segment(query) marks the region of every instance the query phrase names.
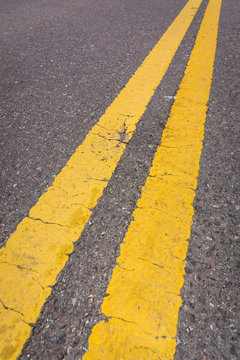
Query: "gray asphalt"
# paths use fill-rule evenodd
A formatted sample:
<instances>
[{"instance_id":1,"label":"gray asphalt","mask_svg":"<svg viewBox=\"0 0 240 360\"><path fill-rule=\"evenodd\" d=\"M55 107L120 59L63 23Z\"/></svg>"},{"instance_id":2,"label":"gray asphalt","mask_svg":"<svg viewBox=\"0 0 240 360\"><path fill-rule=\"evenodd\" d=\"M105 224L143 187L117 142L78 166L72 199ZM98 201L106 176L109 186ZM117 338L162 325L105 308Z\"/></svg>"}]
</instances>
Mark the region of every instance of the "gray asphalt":
<instances>
[{"instance_id":1,"label":"gray asphalt","mask_svg":"<svg viewBox=\"0 0 240 360\"><path fill-rule=\"evenodd\" d=\"M0 96L1 138L1 203L0 207L1 227L1 247L5 244L10 234L53 180L92 127L108 107L185 4L187 0L131 0L55 0L51 1L27 0L0 0L1 92ZM206 124L206 130L196 197L194 204L195 212L187 260L185 284L182 290L183 305L180 312L175 360L236 360L240 358L239 327L239 214L240 207L239 190L239 121L240 117L239 72L240 43L239 38L239 0L223 0L213 81ZM88 347L88 340L93 325L102 318L101 305L121 243L131 221L131 216L143 186L173 102L171 98L176 94L197 34L207 2L204 0L166 75L151 101L112 178L75 248L66 267L61 273L37 323L33 328L31 339L26 345L19 359L81 359Z\"/></svg>"},{"instance_id":2,"label":"gray asphalt","mask_svg":"<svg viewBox=\"0 0 240 360\"><path fill-rule=\"evenodd\" d=\"M186 1L182 0L176 5L173 0L163 6L157 0L132 2L127 1L95 0L86 1L69 0L42 1L36 0L0 0L1 73L1 88L0 113L2 125L1 150L2 171L1 182L3 199L1 203L2 232L1 243L4 244L9 235L16 227L18 223L27 213L64 165L94 124L105 111L182 8Z\"/></svg>"}]
</instances>

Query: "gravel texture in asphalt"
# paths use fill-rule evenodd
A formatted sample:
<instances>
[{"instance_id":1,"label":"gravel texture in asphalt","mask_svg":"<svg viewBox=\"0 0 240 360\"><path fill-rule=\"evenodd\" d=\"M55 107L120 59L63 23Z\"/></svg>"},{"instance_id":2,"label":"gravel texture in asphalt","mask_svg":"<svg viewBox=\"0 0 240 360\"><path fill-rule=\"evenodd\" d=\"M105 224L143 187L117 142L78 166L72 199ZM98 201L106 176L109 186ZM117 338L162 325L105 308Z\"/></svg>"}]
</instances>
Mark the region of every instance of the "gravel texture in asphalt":
<instances>
[{"instance_id":1,"label":"gravel texture in asphalt","mask_svg":"<svg viewBox=\"0 0 240 360\"><path fill-rule=\"evenodd\" d=\"M9 235L53 180L92 127L117 95L177 15L186 2L182 0L165 2L155 0L115 1L111 0L29 1L3 0L0 5L0 25L2 57L0 114L2 123L1 152L1 246L5 244ZM180 311L175 359L193 360L236 360L240 357L238 320L239 316L239 211L239 114L239 5L237 0L223 0L213 81L206 124L206 129L197 190L194 206L195 212L187 259L185 283L181 293L183 305ZM132 219L132 214L151 166L155 151L161 140L161 136L193 46L207 2L204 0L161 84L156 91L109 183L74 249L65 268L61 272L37 323L33 327L32 336L25 346L20 359L64 359L73 360L81 359L88 348L88 340L93 326L102 319L101 306L119 251L119 247Z\"/></svg>"},{"instance_id":2,"label":"gravel texture in asphalt","mask_svg":"<svg viewBox=\"0 0 240 360\"><path fill-rule=\"evenodd\" d=\"M219 29L218 41L212 87L205 127L205 135L198 179L198 187L194 204L194 216L188 252L185 281L181 294L183 301L183 305L180 311L178 327L178 346L175 359L204 360L236 360L240 358L240 316L240 285L239 239L240 233L239 225L240 211L239 183L240 175L240 138L239 127L240 113L239 68L240 53L239 38L239 4L235 1L223 1Z\"/></svg>"},{"instance_id":3,"label":"gravel texture in asphalt","mask_svg":"<svg viewBox=\"0 0 240 360\"><path fill-rule=\"evenodd\" d=\"M3 0L0 4L1 76L0 112L2 133L1 140L1 199L0 209L1 231L0 246L3 246L20 221L27 215L30 209L66 163L92 127L112 102L174 19L185 4L185 0L179 0L176 6L172 0L162 6L157 0L132 2L126 1L100 0L80 1L74 0L34 1L24 0L20 2Z\"/></svg>"}]
</instances>

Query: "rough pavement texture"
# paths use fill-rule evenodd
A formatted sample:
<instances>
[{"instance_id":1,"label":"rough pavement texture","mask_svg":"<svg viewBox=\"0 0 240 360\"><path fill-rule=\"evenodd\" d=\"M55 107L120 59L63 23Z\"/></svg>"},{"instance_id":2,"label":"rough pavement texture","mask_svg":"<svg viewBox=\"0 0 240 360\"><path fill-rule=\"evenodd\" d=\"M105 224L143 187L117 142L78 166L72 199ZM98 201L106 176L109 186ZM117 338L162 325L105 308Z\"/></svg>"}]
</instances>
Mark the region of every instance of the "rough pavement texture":
<instances>
[{"instance_id":1,"label":"rough pavement texture","mask_svg":"<svg viewBox=\"0 0 240 360\"><path fill-rule=\"evenodd\" d=\"M157 91L126 150L111 180L82 235L66 267L59 276L57 284L54 288L52 294L43 310L42 315L34 329L32 338L25 348L21 359L29 358L34 359L47 358L51 359L73 357L80 359L88 347L88 339L93 326L102 319L101 305L117 257L119 253L119 246L126 232L131 220L131 214L135 207L136 201L140 194L152 161L156 147L160 142L162 130L166 122L177 90L185 69L202 17L204 8L204 3L202 8L182 44L161 85Z\"/></svg>"},{"instance_id":2,"label":"rough pavement texture","mask_svg":"<svg viewBox=\"0 0 240 360\"><path fill-rule=\"evenodd\" d=\"M187 0L179 0L177 6L174 0L169 1L163 5L157 0L141 1L136 4L127 0L120 1L110 0L55 0L51 1L41 0L1 0L0 5L0 39L1 54L0 99L1 137L0 147L1 167L0 189L1 193L0 215L1 229L0 246L3 246L20 221L24 218L40 196L51 183L89 131L112 102L177 15Z\"/></svg>"},{"instance_id":3,"label":"rough pavement texture","mask_svg":"<svg viewBox=\"0 0 240 360\"><path fill-rule=\"evenodd\" d=\"M61 169L88 132L138 67L186 2L182 0L165 2L156 0L122 1L105 0L36 1L24 0L17 4L15 0L3 0L0 5L0 26L3 70L0 114L3 127L3 135L1 141L1 158L3 174L1 178L1 192L2 244ZM194 204L195 214L187 261L185 285L182 291L183 306L180 312L178 331L178 346L175 358L187 360L238 359L240 355L237 340L237 321L239 309L239 262L237 246L237 232L239 204L239 157L238 138L239 104L237 64L239 50L238 0L223 0L223 4L212 90L210 100L197 194ZM20 359L63 359L74 360L81 359L88 346L88 340L92 327L102 318L101 305L119 250L119 246L131 221L131 215L143 186L180 82L199 27L206 4L204 1L175 58L142 119L101 199L74 250L65 269L61 272L55 285Z\"/></svg>"},{"instance_id":4,"label":"rough pavement texture","mask_svg":"<svg viewBox=\"0 0 240 360\"><path fill-rule=\"evenodd\" d=\"M239 5L235 0L223 1L215 65L211 95L205 129L205 136L201 160L197 194L194 203L195 213L189 245L186 270L185 283L181 293L183 300L183 305L180 312L178 328L178 345L175 360L187 359L192 360L236 360L240 358L240 293L240 264L239 259L240 219L240 134L239 130L240 110L239 75L240 54L239 37Z\"/></svg>"}]
</instances>

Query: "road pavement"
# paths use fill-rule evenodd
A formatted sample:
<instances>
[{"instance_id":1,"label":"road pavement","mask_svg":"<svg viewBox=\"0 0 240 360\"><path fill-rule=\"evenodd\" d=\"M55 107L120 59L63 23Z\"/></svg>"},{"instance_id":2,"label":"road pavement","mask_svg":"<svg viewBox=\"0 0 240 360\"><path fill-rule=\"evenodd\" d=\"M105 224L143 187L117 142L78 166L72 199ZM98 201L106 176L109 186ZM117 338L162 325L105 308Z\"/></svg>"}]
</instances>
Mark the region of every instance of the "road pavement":
<instances>
[{"instance_id":1,"label":"road pavement","mask_svg":"<svg viewBox=\"0 0 240 360\"><path fill-rule=\"evenodd\" d=\"M8 239L53 181L104 114L173 22L187 2L182 0L165 2L156 0L112 1L108 0L30 1L2 0L0 4L1 56L1 100L0 109L2 129L1 144L1 250L7 249ZM239 4L237 0L223 0L221 10L212 83L205 125L205 131L195 199L193 203L194 215L188 245L184 282L179 298L183 303L177 316L177 336L173 338L177 345L174 359L205 360L238 359L240 355L239 340L239 184ZM12 359L20 355L19 359L81 359L88 350L90 336L95 325L107 318L101 306L108 293L108 287L127 232L133 222L137 202L142 196L142 190L153 164L155 153L160 145L168 119L191 54L208 2L203 0L181 43L154 94L132 132L125 129L118 131L120 144L123 150L108 179L102 179L103 195L98 198L97 205L90 207L91 213L72 250L68 252L69 260L49 289L50 295L42 309L39 319L31 322L32 332L21 353L0 353L0 359ZM169 350L163 355L143 352L125 359L172 359ZM29 299L38 298L38 293L24 285ZM5 294L1 298L3 311L13 312L12 307L4 302ZM119 300L124 299L124 294L119 290ZM134 333L129 332L129 338L134 338ZM9 331L1 328L2 334ZM126 301L121 307L128 307Z\"/></svg>"}]
</instances>

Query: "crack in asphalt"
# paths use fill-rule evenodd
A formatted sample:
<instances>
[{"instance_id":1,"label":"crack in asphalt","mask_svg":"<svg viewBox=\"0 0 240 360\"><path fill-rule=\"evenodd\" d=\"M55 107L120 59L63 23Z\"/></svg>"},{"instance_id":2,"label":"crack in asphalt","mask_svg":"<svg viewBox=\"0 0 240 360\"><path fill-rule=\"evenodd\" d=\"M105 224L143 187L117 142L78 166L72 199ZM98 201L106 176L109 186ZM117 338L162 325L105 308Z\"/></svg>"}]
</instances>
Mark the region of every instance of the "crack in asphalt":
<instances>
[{"instance_id":1,"label":"crack in asphalt","mask_svg":"<svg viewBox=\"0 0 240 360\"><path fill-rule=\"evenodd\" d=\"M32 272L38 273L37 271L30 268L28 268L24 266L12 263L10 263L6 261L2 261L1 263L0 261L0 264L6 264L10 266L14 266L21 270L26 270Z\"/></svg>"},{"instance_id":2,"label":"crack in asphalt","mask_svg":"<svg viewBox=\"0 0 240 360\"><path fill-rule=\"evenodd\" d=\"M160 269L164 268L165 267L155 263L153 263L147 260L148 259L138 258L140 260L145 261L151 265L153 265L159 268Z\"/></svg>"},{"instance_id":3,"label":"crack in asphalt","mask_svg":"<svg viewBox=\"0 0 240 360\"><path fill-rule=\"evenodd\" d=\"M5 310L12 311L21 315L23 316L25 315L21 312L13 308L9 307L3 303L5 302L2 301L2 299L0 299L0 303L1 303Z\"/></svg>"},{"instance_id":4,"label":"crack in asphalt","mask_svg":"<svg viewBox=\"0 0 240 360\"><path fill-rule=\"evenodd\" d=\"M53 222L47 222L39 218L34 218L30 216L28 216L28 218L35 221L39 221L43 223L43 224L50 225L56 225L62 227L69 227L69 226Z\"/></svg>"}]
</instances>

